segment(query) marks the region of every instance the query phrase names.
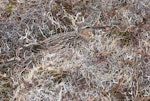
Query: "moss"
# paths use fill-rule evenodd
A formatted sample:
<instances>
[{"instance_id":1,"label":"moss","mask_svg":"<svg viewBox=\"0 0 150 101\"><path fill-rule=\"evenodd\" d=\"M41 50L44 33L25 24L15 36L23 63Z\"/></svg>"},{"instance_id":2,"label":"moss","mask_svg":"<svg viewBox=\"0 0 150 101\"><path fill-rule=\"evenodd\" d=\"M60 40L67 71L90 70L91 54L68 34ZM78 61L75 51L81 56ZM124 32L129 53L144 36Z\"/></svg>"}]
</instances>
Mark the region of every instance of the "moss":
<instances>
[{"instance_id":1,"label":"moss","mask_svg":"<svg viewBox=\"0 0 150 101\"><path fill-rule=\"evenodd\" d=\"M18 3L14 2L9 2L9 4L5 7L5 11L4 9L6 15L9 17L12 11L13 6L14 6Z\"/></svg>"},{"instance_id":2,"label":"moss","mask_svg":"<svg viewBox=\"0 0 150 101\"><path fill-rule=\"evenodd\" d=\"M9 97L10 99L9 94L13 93L12 92L11 86L11 82L10 78L6 77L7 78L2 78L0 84L1 85L0 88L0 96L1 94L0 99L3 99L3 101L9 101L10 100Z\"/></svg>"},{"instance_id":3,"label":"moss","mask_svg":"<svg viewBox=\"0 0 150 101\"><path fill-rule=\"evenodd\" d=\"M127 30L126 32L121 32L118 34L122 37L121 42L123 45L129 45L131 42L130 34Z\"/></svg>"},{"instance_id":4,"label":"moss","mask_svg":"<svg viewBox=\"0 0 150 101\"><path fill-rule=\"evenodd\" d=\"M12 9L12 4L8 4L5 9L5 12L8 14L10 14Z\"/></svg>"},{"instance_id":5,"label":"moss","mask_svg":"<svg viewBox=\"0 0 150 101\"><path fill-rule=\"evenodd\" d=\"M120 31L119 28L115 27L113 27L112 31L112 35L116 36L115 37L115 38L120 37L121 38L120 41L122 45L127 45L131 44L131 40L132 42L130 35L131 37L131 33L128 31Z\"/></svg>"}]
</instances>

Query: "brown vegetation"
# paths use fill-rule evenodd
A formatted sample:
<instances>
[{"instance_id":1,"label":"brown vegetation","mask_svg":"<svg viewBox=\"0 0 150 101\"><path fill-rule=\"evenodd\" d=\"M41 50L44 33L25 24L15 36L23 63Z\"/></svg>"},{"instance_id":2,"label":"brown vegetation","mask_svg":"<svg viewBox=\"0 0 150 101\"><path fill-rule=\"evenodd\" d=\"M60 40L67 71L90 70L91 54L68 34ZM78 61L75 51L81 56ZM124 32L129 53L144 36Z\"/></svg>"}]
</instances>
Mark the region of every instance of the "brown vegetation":
<instances>
[{"instance_id":1,"label":"brown vegetation","mask_svg":"<svg viewBox=\"0 0 150 101\"><path fill-rule=\"evenodd\" d=\"M5 101L79 101L146 101L150 100L150 33L149 29L150 27L150 19L149 21L150 13L149 7L150 5L149 0L1 0L0 3L0 100Z\"/></svg>"}]
</instances>

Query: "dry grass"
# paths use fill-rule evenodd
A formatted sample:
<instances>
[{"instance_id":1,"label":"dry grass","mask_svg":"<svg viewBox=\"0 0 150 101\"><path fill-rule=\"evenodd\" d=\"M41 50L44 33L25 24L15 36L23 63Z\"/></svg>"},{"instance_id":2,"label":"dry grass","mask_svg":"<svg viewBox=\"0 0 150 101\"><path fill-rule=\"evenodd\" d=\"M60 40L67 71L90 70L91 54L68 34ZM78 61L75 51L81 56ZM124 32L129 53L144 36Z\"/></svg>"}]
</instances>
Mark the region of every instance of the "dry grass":
<instances>
[{"instance_id":1,"label":"dry grass","mask_svg":"<svg viewBox=\"0 0 150 101\"><path fill-rule=\"evenodd\" d=\"M150 100L150 34L149 30L150 24L149 16L150 12L149 8L150 4L148 0L64 0L10 0L1 0L0 3L0 80L0 100L5 101L79 101L146 101ZM97 28L97 26L108 26L103 28Z\"/></svg>"}]
</instances>

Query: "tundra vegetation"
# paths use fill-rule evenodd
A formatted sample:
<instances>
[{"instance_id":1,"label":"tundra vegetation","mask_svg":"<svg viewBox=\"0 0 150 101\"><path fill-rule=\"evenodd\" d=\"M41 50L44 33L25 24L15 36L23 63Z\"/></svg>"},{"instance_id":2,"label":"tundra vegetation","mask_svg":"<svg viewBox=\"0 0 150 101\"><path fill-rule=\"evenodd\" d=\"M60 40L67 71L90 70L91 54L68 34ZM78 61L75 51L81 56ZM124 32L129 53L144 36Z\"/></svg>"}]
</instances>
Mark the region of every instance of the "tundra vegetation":
<instances>
[{"instance_id":1,"label":"tundra vegetation","mask_svg":"<svg viewBox=\"0 0 150 101\"><path fill-rule=\"evenodd\" d=\"M0 0L0 97L1 101L149 101L150 99L150 30L149 32L150 24L150 4L149 0Z\"/></svg>"}]
</instances>

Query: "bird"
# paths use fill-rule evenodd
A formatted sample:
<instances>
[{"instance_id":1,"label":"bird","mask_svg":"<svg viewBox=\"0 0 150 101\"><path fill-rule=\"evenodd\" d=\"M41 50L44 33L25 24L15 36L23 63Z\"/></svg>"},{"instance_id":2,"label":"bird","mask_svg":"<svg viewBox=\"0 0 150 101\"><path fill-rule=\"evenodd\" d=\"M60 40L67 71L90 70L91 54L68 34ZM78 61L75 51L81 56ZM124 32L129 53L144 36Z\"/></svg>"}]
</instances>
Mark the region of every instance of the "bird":
<instances>
[{"instance_id":1,"label":"bird","mask_svg":"<svg viewBox=\"0 0 150 101\"><path fill-rule=\"evenodd\" d=\"M80 47L80 46L88 44L89 40L90 42L91 34L95 32L93 31L97 29L103 29L110 28L113 26L111 25L108 25L104 26L87 26L81 27L78 31L74 31L61 33L55 34L41 41L37 42L38 43L31 45L33 46L29 46L28 45L28 50L29 48L30 47L30 51L31 50L34 52L38 53L40 51L45 50L49 50L49 52L55 52L59 51L63 49L64 51L64 49L73 48Z\"/></svg>"}]
</instances>

